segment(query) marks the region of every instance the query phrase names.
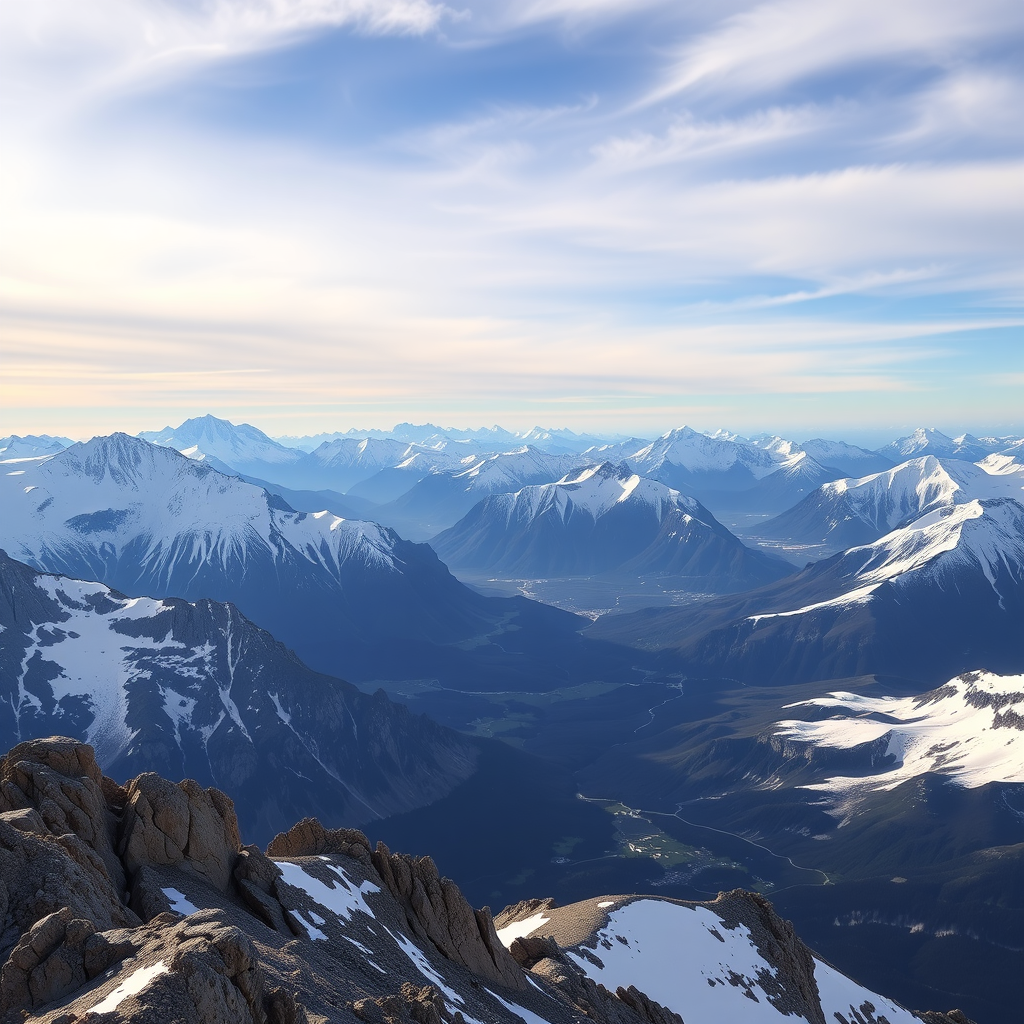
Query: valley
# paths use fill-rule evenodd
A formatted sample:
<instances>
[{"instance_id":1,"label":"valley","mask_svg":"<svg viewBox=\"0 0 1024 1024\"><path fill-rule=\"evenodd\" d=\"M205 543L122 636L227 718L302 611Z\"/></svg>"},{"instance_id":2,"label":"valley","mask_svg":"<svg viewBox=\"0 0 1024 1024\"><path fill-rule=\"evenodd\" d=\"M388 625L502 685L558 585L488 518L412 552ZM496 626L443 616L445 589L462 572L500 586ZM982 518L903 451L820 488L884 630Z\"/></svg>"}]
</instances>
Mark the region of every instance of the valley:
<instances>
[{"instance_id":1,"label":"valley","mask_svg":"<svg viewBox=\"0 0 1024 1024\"><path fill-rule=\"evenodd\" d=\"M735 889L769 898L832 964L905 1005L959 1006L980 1023L999 1021L1014 998L1011 968L1024 906L1017 878L1024 855L1024 584L1024 477L1011 438L947 445L929 433L906 441L913 457L885 468L892 456L819 440L813 447L871 472L838 480L791 441L723 439L685 429L578 450L545 450L539 434L523 447L421 430L400 438L329 439L307 450L210 418L144 439L120 434L65 446L53 438L7 439L0 497L0 729L7 744L57 734L90 741L104 770L120 781L151 771L233 791L244 830L263 845L299 818L315 816L328 828L361 826L371 841L431 857L474 904L500 907L544 897L572 904L602 893L649 893L668 900L705 901Z\"/></svg>"}]
</instances>

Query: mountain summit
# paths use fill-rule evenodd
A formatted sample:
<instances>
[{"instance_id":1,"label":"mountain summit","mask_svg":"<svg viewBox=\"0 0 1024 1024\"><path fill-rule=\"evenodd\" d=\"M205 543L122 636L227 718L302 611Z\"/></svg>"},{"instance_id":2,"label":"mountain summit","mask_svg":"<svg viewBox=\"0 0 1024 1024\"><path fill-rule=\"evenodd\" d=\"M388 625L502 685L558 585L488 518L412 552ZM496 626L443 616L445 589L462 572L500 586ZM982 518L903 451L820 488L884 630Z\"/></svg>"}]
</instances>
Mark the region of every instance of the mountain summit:
<instances>
[{"instance_id":1,"label":"mountain summit","mask_svg":"<svg viewBox=\"0 0 1024 1024\"><path fill-rule=\"evenodd\" d=\"M555 483L525 487L515 492L484 498L465 518L431 542L445 560L457 568L473 568L531 578L618 572L636 575L655 574L689 579L693 589L740 589L779 578L786 573L786 567L743 545L698 502L659 482L641 477L624 464L606 462L571 473Z\"/></svg>"}]
</instances>

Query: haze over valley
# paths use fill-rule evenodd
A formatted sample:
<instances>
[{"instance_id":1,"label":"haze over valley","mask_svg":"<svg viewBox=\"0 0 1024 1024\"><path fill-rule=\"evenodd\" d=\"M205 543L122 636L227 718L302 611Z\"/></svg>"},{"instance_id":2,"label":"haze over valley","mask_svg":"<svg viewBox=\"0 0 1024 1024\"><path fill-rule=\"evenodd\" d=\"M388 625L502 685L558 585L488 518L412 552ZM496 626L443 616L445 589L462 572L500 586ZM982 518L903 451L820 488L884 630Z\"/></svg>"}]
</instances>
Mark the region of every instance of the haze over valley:
<instances>
[{"instance_id":1,"label":"haze over valley","mask_svg":"<svg viewBox=\"0 0 1024 1024\"><path fill-rule=\"evenodd\" d=\"M1024 844L1024 760L1013 739L1024 723L1024 469L1021 436L950 437L924 428L873 451L844 442L674 429L654 439L578 436L567 430L471 431L404 425L384 436L273 439L255 427L206 416L155 433L98 437L11 436L0 440L3 675L0 727L7 745L56 734L90 742L102 770L120 781L150 771L231 792L244 833L264 845L300 818L317 817L327 829L357 825L394 847L428 851L473 902L504 906L543 893L562 903L617 891L701 901L735 887L766 894L829 963L908 1006L965 1005L982 1020L1010 1003L1019 909L1003 895Z\"/></svg>"},{"instance_id":2,"label":"haze over valley","mask_svg":"<svg viewBox=\"0 0 1024 1024\"><path fill-rule=\"evenodd\" d=\"M671 0L0 0L0 1024L1018 1024L1024 960L1024 12L1020 0L736 0L716 5Z\"/></svg>"}]
</instances>

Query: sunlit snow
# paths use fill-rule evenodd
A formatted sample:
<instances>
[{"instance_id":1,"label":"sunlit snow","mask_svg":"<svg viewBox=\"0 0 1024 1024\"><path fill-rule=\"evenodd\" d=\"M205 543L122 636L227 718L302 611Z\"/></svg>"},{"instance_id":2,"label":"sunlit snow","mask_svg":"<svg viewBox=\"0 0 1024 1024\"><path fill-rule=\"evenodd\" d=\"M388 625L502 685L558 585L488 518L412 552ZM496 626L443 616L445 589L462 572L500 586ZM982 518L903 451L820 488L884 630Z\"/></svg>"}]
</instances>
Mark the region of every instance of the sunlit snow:
<instances>
[{"instance_id":1,"label":"sunlit snow","mask_svg":"<svg viewBox=\"0 0 1024 1024\"><path fill-rule=\"evenodd\" d=\"M821 721L808 722L789 720L778 723L779 734L789 739L821 747L848 749L886 739L884 755L895 759L893 763L872 776L833 777L815 787L838 791L861 789L885 791L929 771L947 775L958 784L971 789L993 782L1024 783L1024 729L1018 724L1024 715L1024 676L1001 676L985 673L971 673L955 679L939 689L914 698L868 697L846 692L786 706L831 708L843 713Z\"/></svg>"},{"instance_id":2,"label":"sunlit snow","mask_svg":"<svg viewBox=\"0 0 1024 1024\"><path fill-rule=\"evenodd\" d=\"M366 894L380 892L379 887L366 880L357 886L348 879L342 869L323 858L329 870L336 876L337 882L331 886L312 876L300 865L287 861L275 861L286 882L305 892L317 903L346 921L350 920L353 913L360 912L372 918L374 914L364 898Z\"/></svg>"},{"instance_id":3,"label":"sunlit snow","mask_svg":"<svg viewBox=\"0 0 1024 1024\"><path fill-rule=\"evenodd\" d=\"M173 911L186 916L198 912L199 908L194 905L185 895L178 890L172 887L162 889L163 894L168 897Z\"/></svg>"},{"instance_id":4,"label":"sunlit snow","mask_svg":"<svg viewBox=\"0 0 1024 1024\"><path fill-rule=\"evenodd\" d=\"M515 939L527 936L551 919L539 912L525 919L517 921L497 930L496 934L504 946L509 947Z\"/></svg>"},{"instance_id":5,"label":"sunlit snow","mask_svg":"<svg viewBox=\"0 0 1024 1024\"><path fill-rule=\"evenodd\" d=\"M129 977L110 993L99 1003L92 1007L89 1012L96 1014L104 1014L116 1010L124 999L140 992L147 987L150 982L160 975L168 972L169 968L162 960L148 967L142 967L133 972Z\"/></svg>"}]
</instances>

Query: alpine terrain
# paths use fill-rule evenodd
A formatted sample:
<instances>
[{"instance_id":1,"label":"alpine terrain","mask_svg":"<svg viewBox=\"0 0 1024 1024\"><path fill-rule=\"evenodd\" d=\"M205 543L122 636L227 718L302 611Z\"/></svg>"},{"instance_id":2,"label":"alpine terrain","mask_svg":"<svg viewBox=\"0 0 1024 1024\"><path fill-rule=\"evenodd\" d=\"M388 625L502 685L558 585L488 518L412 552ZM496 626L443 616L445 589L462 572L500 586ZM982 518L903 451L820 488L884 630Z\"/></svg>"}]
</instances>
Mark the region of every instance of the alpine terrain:
<instances>
[{"instance_id":1,"label":"alpine terrain","mask_svg":"<svg viewBox=\"0 0 1024 1024\"><path fill-rule=\"evenodd\" d=\"M734 1020L909 1024L919 1017L853 982L811 952L763 898L736 891L703 904L616 895L562 908L547 899L509 907L493 920L489 909L473 910L454 883L440 875L430 858L396 854L351 829L329 830L308 818L274 838L265 851L242 844L232 800L191 780L175 784L149 772L118 785L99 771L90 746L52 737L17 745L0 763L0 864L3 870L4 920L0 1013L7 1022L31 1017L44 1024L85 1020L204 1024L311 1024L316 1021L380 1024L584 1024L680 1024L714 1024ZM929 1024L964 1024L964 1015L931 1013Z\"/></svg>"}]
</instances>

